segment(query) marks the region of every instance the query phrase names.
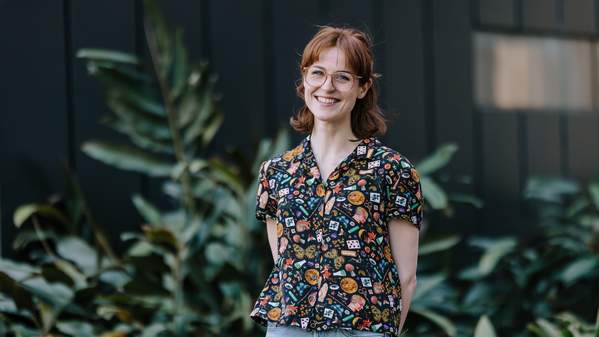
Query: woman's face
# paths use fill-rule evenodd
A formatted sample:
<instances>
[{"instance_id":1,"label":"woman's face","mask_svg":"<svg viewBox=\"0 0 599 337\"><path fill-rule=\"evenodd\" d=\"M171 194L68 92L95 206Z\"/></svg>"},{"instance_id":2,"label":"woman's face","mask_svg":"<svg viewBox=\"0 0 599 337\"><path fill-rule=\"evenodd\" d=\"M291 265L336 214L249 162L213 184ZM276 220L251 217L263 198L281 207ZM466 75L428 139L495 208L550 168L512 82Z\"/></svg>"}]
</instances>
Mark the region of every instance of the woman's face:
<instances>
[{"instance_id":1,"label":"woman's face","mask_svg":"<svg viewBox=\"0 0 599 337\"><path fill-rule=\"evenodd\" d=\"M348 91L339 91L334 85L332 76L327 76L324 83L319 86L311 86L304 78L303 82L304 86L304 97L306 105L313 114L315 119L325 122L339 122L350 118L352 110L358 98L363 98L369 87L369 82L360 88L358 78L354 78L355 83ZM322 51L317 62L310 65L320 67L323 72L330 74L340 71L353 73L353 70L347 66L344 52L335 46Z\"/></svg>"}]
</instances>

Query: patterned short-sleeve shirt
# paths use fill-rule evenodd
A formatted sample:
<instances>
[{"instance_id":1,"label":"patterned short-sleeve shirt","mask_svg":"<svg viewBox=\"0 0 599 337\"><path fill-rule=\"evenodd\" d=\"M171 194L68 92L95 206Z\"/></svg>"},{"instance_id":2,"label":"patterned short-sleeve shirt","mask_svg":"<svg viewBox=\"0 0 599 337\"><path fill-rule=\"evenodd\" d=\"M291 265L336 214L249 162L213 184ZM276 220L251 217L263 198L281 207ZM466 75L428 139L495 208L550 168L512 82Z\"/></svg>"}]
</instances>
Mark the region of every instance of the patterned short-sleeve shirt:
<instances>
[{"instance_id":1,"label":"patterned short-sleeve shirt","mask_svg":"<svg viewBox=\"0 0 599 337\"><path fill-rule=\"evenodd\" d=\"M387 223L394 218L406 219L420 229L424 204L418 172L408 159L384 144L375 136L363 139L355 148L331 173L327 179L321 178L308 135L294 148L263 162L260 167L256 201L256 218L265 222L267 216L277 219L278 258L249 316L265 327L269 321L278 325L297 326L309 331L322 331L334 329L350 329L380 332L386 335L398 335L401 309L401 290L398 271L392 255Z\"/></svg>"}]
</instances>

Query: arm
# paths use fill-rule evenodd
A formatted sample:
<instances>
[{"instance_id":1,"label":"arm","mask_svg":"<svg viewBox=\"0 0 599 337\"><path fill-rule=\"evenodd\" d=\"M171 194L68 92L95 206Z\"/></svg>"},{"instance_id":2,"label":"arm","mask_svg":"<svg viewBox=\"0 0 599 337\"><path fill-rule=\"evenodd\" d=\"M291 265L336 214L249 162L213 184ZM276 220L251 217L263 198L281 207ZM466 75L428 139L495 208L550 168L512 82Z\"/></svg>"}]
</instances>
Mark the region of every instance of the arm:
<instances>
[{"instance_id":1,"label":"arm","mask_svg":"<svg viewBox=\"0 0 599 337\"><path fill-rule=\"evenodd\" d=\"M277 219L269 216L267 216L266 219L267 234L272 256L275 263L278 258L278 240L276 230L277 225L278 221Z\"/></svg>"},{"instance_id":2,"label":"arm","mask_svg":"<svg viewBox=\"0 0 599 337\"><path fill-rule=\"evenodd\" d=\"M416 287L416 275L418 251L419 230L415 225L408 221L400 219L394 219L389 222L389 229L391 248L393 257L399 272L401 288L402 305L401 309L400 332L401 332L410 307L411 299Z\"/></svg>"}]
</instances>

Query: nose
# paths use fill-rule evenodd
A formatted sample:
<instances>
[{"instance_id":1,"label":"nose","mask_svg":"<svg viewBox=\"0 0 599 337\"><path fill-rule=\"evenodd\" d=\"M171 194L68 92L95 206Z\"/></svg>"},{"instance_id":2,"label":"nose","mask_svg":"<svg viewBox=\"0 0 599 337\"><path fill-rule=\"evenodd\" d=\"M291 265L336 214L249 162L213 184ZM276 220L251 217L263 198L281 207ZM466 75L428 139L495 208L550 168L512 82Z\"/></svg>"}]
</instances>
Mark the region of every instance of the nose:
<instances>
[{"instance_id":1,"label":"nose","mask_svg":"<svg viewBox=\"0 0 599 337\"><path fill-rule=\"evenodd\" d=\"M321 86L321 88L325 89L326 90L334 90L335 88L333 84L333 77L331 76L326 76L325 80Z\"/></svg>"}]
</instances>

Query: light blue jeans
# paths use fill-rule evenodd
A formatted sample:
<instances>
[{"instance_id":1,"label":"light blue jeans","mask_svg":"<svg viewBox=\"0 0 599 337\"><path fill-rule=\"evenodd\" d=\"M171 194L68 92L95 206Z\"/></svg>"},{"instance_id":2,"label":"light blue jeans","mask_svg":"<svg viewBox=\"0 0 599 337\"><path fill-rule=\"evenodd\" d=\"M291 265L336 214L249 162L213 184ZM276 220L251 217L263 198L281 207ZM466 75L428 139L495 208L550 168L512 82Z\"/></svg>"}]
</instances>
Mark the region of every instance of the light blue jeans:
<instances>
[{"instance_id":1,"label":"light blue jeans","mask_svg":"<svg viewBox=\"0 0 599 337\"><path fill-rule=\"evenodd\" d=\"M273 322L268 322L266 337L383 337L384 333L356 330L338 329L327 331L307 331L299 327L293 326L276 326Z\"/></svg>"}]
</instances>

